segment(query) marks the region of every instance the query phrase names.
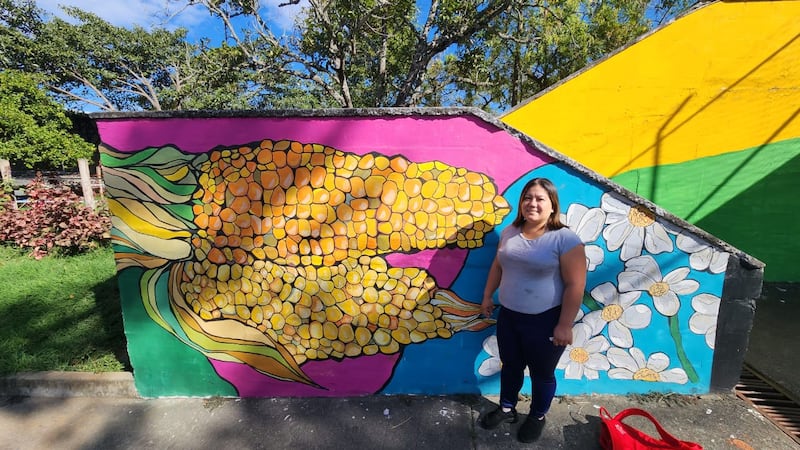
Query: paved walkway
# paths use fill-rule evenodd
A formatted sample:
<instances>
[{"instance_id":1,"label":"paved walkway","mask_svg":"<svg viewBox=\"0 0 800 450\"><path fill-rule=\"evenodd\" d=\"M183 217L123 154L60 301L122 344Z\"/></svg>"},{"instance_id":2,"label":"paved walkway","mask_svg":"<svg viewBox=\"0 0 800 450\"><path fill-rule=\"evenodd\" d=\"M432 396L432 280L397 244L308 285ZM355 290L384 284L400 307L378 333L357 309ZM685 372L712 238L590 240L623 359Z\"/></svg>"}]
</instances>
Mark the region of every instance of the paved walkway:
<instances>
[{"instance_id":1,"label":"paved walkway","mask_svg":"<svg viewBox=\"0 0 800 450\"><path fill-rule=\"evenodd\" d=\"M699 442L707 449L759 449L778 450L799 448L792 439L733 395L692 397L650 397L643 403L620 396L563 397L553 405L543 434L538 443L526 446L517 442L515 432L519 425L505 424L493 431L486 431L474 425L478 415L493 408L492 400L479 397L437 397L379 396L344 399L141 399L121 397L39 397L7 398L0 402L0 449L291 449L327 449L344 448L377 449L490 449L500 448L585 449L599 448L597 443L600 426L598 407L603 406L613 413L632 405L640 406L655 415L669 431L681 439ZM520 411L528 411L525 403Z\"/></svg>"}]
</instances>

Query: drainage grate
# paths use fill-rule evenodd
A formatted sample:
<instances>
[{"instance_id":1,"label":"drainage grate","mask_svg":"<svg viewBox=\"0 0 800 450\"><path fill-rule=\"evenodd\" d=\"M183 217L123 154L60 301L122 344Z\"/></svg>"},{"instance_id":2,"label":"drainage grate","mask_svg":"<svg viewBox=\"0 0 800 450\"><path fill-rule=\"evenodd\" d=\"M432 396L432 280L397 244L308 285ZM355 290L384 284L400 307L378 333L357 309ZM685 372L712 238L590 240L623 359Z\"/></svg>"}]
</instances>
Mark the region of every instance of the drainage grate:
<instances>
[{"instance_id":1,"label":"drainage grate","mask_svg":"<svg viewBox=\"0 0 800 450\"><path fill-rule=\"evenodd\" d=\"M800 405L782 392L780 388L767 380L746 364L743 367L739 382L734 389L736 395L752 405L762 414L800 444Z\"/></svg>"}]
</instances>

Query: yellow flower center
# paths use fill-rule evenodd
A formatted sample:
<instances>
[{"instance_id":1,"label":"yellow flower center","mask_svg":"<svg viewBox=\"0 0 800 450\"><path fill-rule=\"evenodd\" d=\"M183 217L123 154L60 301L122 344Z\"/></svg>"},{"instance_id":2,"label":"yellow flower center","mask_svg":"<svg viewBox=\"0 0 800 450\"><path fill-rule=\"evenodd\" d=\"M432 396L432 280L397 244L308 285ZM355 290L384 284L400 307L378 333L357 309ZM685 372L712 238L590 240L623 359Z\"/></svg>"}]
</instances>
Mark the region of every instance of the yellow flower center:
<instances>
[{"instance_id":1,"label":"yellow flower center","mask_svg":"<svg viewBox=\"0 0 800 450\"><path fill-rule=\"evenodd\" d=\"M659 377L658 373L648 368L642 368L637 371L633 376L634 380L646 381L655 382L659 381Z\"/></svg>"},{"instance_id":2,"label":"yellow flower center","mask_svg":"<svg viewBox=\"0 0 800 450\"><path fill-rule=\"evenodd\" d=\"M633 225L639 227L647 227L655 222L655 214L648 209L640 205L635 205L630 208L628 216L628 221Z\"/></svg>"},{"instance_id":3,"label":"yellow flower center","mask_svg":"<svg viewBox=\"0 0 800 450\"><path fill-rule=\"evenodd\" d=\"M623 312L623 308L620 305L614 304L604 307L601 313L601 317L607 322L612 322L610 321L616 320L620 318Z\"/></svg>"},{"instance_id":4,"label":"yellow flower center","mask_svg":"<svg viewBox=\"0 0 800 450\"><path fill-rule=\"evenodd\" d=\"M570 359L581 364L586 363L589 359L589 354L584 348L580 347L576 347L571 350L569 355Z\"/></svg>"},{"instance_id":5,"label":"yellow flower center","mask_svg":"<svg viewBox=\"0 0 800 450\"><path fill-rule=\"evenodd\" d=\"M660 297L666 294L669 290L669 285L663 281L659 282L653 284L648 290L652 297Z\"/></svg>"}]
</instances>

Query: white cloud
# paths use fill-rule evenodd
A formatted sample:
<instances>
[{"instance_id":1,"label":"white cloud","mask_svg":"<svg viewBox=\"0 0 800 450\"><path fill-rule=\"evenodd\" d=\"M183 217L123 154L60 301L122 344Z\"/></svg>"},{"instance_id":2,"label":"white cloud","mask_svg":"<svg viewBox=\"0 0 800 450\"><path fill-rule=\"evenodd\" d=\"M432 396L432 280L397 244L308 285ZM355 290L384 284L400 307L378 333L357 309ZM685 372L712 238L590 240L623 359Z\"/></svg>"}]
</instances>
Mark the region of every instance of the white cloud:
<instances>
[{"instance_id":1,"label":"white cloud","mask_svg":"<svg viewBox=\"0 0 800 450\"><path fill-rule=\"evenodd\" d=\"M147 28L156 25L161 25L166 14L177 11L175 4L170 4L164 0L112 0L108 1L88 0L37 0L36 5L40 8L55 16L65 18L66 16L59 6L73 6L92 13L114 25L125 27L137 25Z\"/></svg>"},{"instance_id":2,"label":"white cloud","mask_svg":"<svg viewBox=\"0 0 800 450\"><path fill-rule=\"evenodd\" d=\"M223 28L221 22L211 18L205 7L196 5L188 6L186 0L37 0L37 6L52 15L68 19L59 6L73 6L92 13L116 26L129 27L137 25L147 29L158 27L172 29L183 27L190 31L189 39L203 37L219 38ZM261 0L261 13L263 18L274 27L275 34L291 31L296 18L303 14L308 5L308 0L301 0L299 4L292 4L278 7L282 3L287 3L287 0ZM236 20L243 28L247 28L247 20Z\"/></svg>"}]
</instances>

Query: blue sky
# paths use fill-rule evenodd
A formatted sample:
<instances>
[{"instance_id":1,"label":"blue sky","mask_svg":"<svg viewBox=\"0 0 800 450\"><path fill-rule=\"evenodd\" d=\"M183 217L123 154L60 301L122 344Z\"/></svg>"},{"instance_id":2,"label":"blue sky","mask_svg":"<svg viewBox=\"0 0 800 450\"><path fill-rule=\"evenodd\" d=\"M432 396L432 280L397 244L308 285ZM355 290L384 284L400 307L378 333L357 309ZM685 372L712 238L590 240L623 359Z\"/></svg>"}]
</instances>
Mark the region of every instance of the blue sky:
<instances>
[{"instance_id":1,"label":"blue sky","mask_svg":"<svg viewBox=\"0 0 800 450\"><path fill-rule=\"evenodd\" d=\"M74 6L93 13L116 26L130 27L136 24L145 28L160 27L171 29L182 27L189 30L189 39L194 40L205 36L216 40L223 34L222 23L211 19L205 9L199 6L186 6L187 1L172 0L36 0L37 6L55 16L64 17L58 5ZM307 4L307 0L302 0L300 5L277 6L282 0L262 0L264 17L281 29L290 29L295 17L300 14L303 6Z\"/></svg>"}]
</instances>

